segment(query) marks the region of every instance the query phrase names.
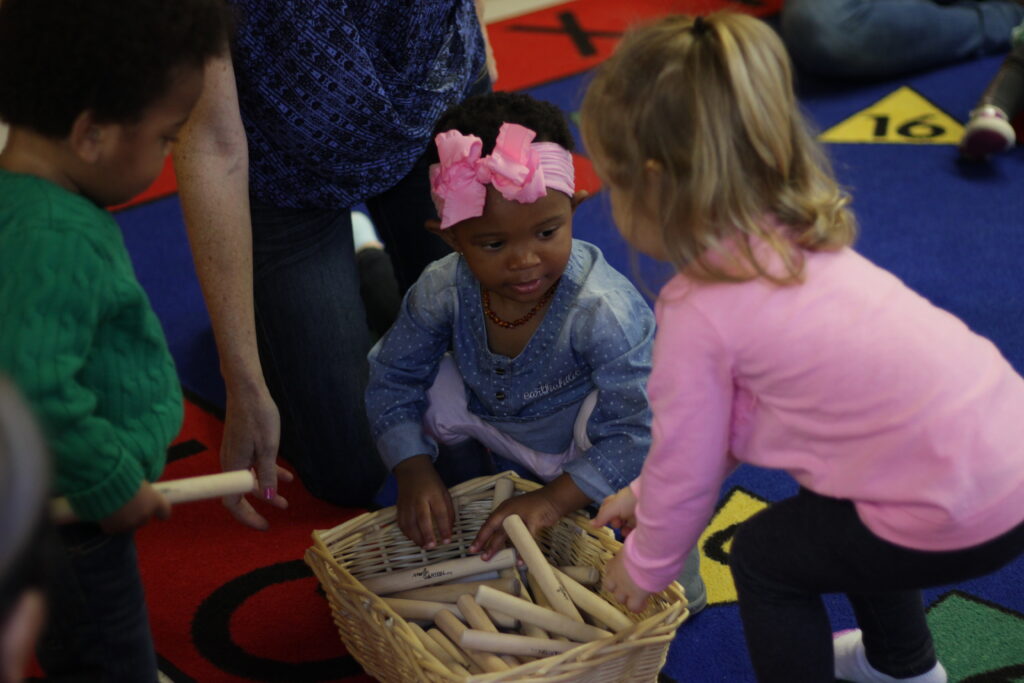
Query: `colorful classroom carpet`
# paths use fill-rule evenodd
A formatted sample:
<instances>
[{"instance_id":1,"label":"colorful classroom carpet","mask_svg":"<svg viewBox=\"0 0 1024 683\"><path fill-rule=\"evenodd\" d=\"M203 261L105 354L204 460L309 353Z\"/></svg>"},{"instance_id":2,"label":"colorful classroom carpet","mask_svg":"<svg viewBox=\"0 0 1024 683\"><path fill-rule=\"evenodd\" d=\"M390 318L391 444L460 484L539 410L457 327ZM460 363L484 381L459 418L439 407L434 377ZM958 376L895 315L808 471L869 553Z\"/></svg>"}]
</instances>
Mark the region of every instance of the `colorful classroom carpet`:
<instances>
[{"instance_id":1,"label":"colorful classroom carpet","mask_svg":"<svg viewBox=\"0 0 1024 683\"><path fill-rule=\"evenodd\" d=\"M841 180L852 189L863 233L857 248L996 343L1018 370L1023 370L1024 252L1024 152L1015 150L985 166L961 166L955 150L967 113L1000 63L998 56L887 81L867 83L828 83L800 76L801 100L828 145ZM170 522L150 524L138 537L157 648L165 674L173 681L369 681L345 651L329 618L326 601L301 559L313 529L330 528L363 511L340 509L314 500L296 483L281 489L291 502L289 511L267 510L273 527L263 534L239 526L216 501L178 506ZM141 200L117 212L140 277L164 325L190 399L184 430L171 450L166 479L216 471L223 393L210 328L193 271L171 171L167 173ZM523 89L574 116L586 84L586 72L609 54L624 29L636 20L675 11L703 11L724 6L769 17L780 2L735 1L576 0L490 25L501 74L499 89ZM712 604L682 627L673 643L661 678L666 681L752 681L726 561L734 528L756 511L796 491L786 475L743 467L723 487L720 506L702 541L703 568ZM990 577L926 592L939 655L954 681L1005 683L1024 681L1024 559ZM610 220L608 205L600 195L582 205L576 218L577 236L601 245L613 265L634 278L637 273ZM828 604L836 629L852 626L850 610L840 597L829 597ZM582 155L579 172L584 186L597 190L597 183ZM642 260L639 273L655 288L660 274Z\"/></svg>"}]
</instances>

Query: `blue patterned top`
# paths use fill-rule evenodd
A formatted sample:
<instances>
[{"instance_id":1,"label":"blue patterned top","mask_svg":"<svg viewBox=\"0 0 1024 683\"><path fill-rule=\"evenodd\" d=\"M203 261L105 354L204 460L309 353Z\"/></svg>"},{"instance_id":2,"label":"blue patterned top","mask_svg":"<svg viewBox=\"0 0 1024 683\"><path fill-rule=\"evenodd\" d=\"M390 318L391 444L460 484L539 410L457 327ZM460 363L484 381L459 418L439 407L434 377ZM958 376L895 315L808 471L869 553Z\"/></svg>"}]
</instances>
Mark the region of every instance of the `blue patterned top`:
<instances>
[{"instance_id":1,"label":"blue patterned top","mask_svg":"<svg viewBox=\"0 0 1024 683\"><path fill-rule=\"evenodd\" d=\"M637 477L650 445L651 416L646 393L655 323L650 306L625 277L610 266L596 246L575 239L569 262L541 324L522 352L515 359L489 351L479 285L460 255L454 253L430 265L406 295L397 322L370 352L370 379L365 398L373 435L388 468L418 454L437 455L437 445L422 429L427 391L435 379L442 356L450 351L466 385L469 411L536 451L555 454L564 452L571 444L574 423L582 400L597 388L598 399L586 429L593 447L564 467L583 492L597 502Z\"/></svg>"},{"instance_id":2,"label":"blue patterned top","mask_svg":"<svg viewBox=\"0 0 1024 683\"><path fill-rule=\"evenodd\" d=\"M348 207L388 189L405 176L425 149L436 120L445 109L461 100L467 90L485 71L484 46L473 0L419 0L412 2L373 0L231 0L240 12L233 52L240 107L249 143L250 191L256 203L285 207L308 208Z\"/></svg>"}]
</instances>

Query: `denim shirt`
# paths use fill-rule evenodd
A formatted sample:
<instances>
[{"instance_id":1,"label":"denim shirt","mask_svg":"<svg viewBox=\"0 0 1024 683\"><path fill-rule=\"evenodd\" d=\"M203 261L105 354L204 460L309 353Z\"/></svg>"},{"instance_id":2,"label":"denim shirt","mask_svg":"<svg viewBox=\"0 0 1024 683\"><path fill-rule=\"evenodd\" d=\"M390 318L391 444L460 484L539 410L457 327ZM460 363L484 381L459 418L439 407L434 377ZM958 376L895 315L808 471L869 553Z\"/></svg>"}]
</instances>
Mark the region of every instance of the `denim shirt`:
<instances>
[{"instance_id":1,"label":"denim shirt","mask_svg":"<svg viewBox=\"0 0 1024 683\"><path fill-rule=\"evenodd\" d=\"M422 430L422 419L427 406L427 392L436 376L441 358L450 351L464 380L469 411L534 450L558 455L571 446L573 426L580 404L591 391L598 390L597 402L586 428L592 447L564 468L583 492L596 501L628 484L638 475L650 444L651 416L646 391L655 325L652 310L631 283L607 263L597 246L574 239L569 262L541 324L519 356L512 358L489 351L479 285L462 258L454 253L432 264L406 294L397 322L369 353L370 377L365 399L372 432L386 465L391 468L406 459L423 453L436 457L437 443Z\"/></svg>"}]
</instances>

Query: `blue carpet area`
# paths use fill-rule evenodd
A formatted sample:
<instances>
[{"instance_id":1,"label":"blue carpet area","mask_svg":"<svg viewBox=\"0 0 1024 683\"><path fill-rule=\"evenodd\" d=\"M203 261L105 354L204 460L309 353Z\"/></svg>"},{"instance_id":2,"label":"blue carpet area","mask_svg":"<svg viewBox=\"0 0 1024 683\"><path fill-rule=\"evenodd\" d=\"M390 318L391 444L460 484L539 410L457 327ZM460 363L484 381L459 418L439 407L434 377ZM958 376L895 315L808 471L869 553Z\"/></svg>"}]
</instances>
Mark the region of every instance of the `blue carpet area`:
<instances>
[{"instance_id":1,"label":"blue carpet area","mask_svg":"<svg viewBox=\"0 0 1024 683\"><path fill-rule=\"evenodd\" d=\"M833 144L828 147L840 179L852 191L863 234L857 246L863 254L896 273L921 294L964 319L975 330L991 339L1018 370L1024 371L1024 274L1020 268L1024 260L1024 152L1016 149L987 165L965 166L958 162L955 146L944 144ZM118 213L139 274L165 327L185 386L210 404L223 405L223 395L212 338L189 255L176 198L172 197ZM1024 680L1024 559L990 578L927 592L936 629L947 634L974 624L967 616L995 609L1011 623L1003 640L974 644L969 629L960 637L936 637L952 680L965 680L982 671L1001 670L1004 677L983 680ZM891 81L836 85L801 77L799 90L808 114L819 129L826 130L906 85L961 123L1001 61L988 58ZM665 673L678 681L752 681L734 603L724 597L685 625L673 645ZM639 275L655 292L665 273L641 259L637 270L611 223L607 203L599 194L578 209L577 236L602 246L612 264L635 279ZM723 493L738 488L769 503L792 494L796 485L785 475L743 467L726 483ZM559 105L568 113L576 112L585 83L583 75L536 87L529 92ZM851 626L852 618L844 600L829 599L836 629Z\"/></svg>"}]
</instances>

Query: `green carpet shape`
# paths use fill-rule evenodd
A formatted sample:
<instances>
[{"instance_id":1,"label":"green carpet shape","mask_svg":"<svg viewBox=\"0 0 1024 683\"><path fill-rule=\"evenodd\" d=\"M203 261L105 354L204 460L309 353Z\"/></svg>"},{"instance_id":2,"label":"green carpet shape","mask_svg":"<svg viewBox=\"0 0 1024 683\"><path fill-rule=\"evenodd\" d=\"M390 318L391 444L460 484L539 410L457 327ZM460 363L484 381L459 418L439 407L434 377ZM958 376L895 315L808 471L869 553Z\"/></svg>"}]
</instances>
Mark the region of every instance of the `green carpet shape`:
<instances>
[{"instance_id":1,"label":"green carpet shape","mask_svg":"<svg viewBox=\"0 0 1024 683\"><path fill-rule=\"evenodd\" d=\"M938 657L948 672L950 683L1024 683L1024 615L991 605L961 591L953 591L939 599L929 610L927 619L932 632Z\"/></svg>"}]
</instances>

